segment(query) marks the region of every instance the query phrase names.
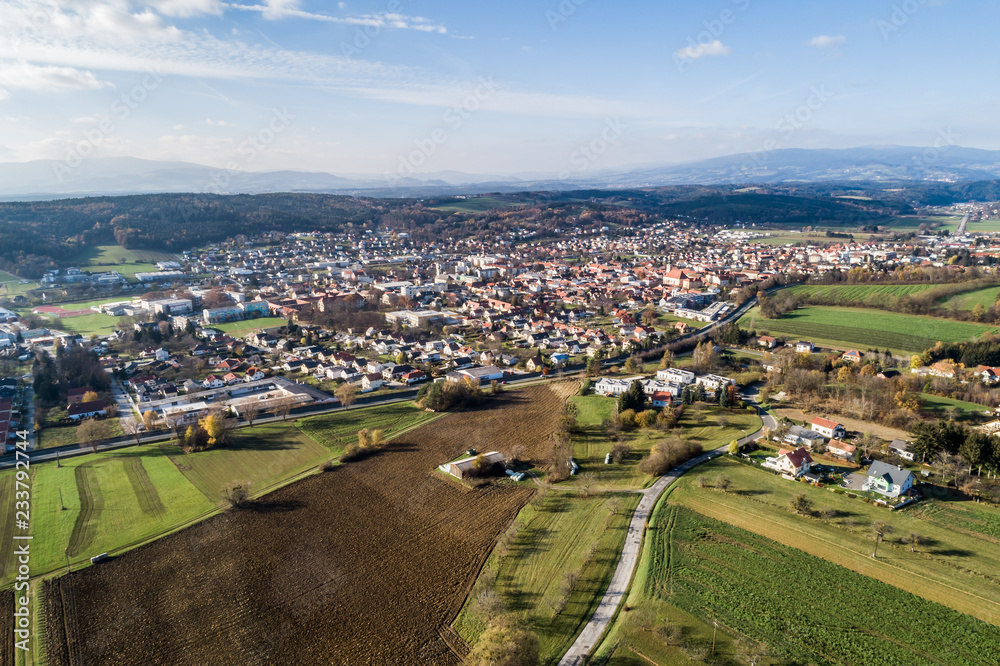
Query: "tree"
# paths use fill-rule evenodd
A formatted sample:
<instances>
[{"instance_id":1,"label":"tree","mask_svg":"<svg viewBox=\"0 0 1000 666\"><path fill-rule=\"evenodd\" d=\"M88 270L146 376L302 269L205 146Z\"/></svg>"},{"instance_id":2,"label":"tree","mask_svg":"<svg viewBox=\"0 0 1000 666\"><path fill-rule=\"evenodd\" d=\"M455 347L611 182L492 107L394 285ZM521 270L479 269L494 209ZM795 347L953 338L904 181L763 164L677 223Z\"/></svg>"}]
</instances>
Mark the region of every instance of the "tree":
<instances>
[{"instance_id":1,"label":"tree","mask_svg":"<svg viewBox=\"0 0 1000 666\"><path fill-rule=\"evenodd\" d=\"M156 413L152 410L148 410L142 414L142 422L147 432L151 431L154 429L156 418Z\"/></svg>"},{"instance_id":2,"label":"tree","mask_svg":"<svg viewBox=\"0 0 1000 666\"><path fill-rule=\"evenodd\" d=\"M254 422L260 414L261 409L256 403L250 402L246 402L242 408L242 414L251 428L253 427Z\"/></svg>"},{"instance_id":3,"label":"tree","mask_svg":"<svg viewBox=\"0 0 1000 666\"><path fill-rule=\"evenodd\" d=\"M251 481L243 481L228 484L222 488L220 495L224 502L228 504L229 508L234 510L242 508L248 505L250 501L250 497Z\"/></svg>"},{"instance_id":4,"label":"tree","mask_svg":"<svg viewBox=\"0 0 1000 666\"><path fill-rule=\"evenodd\" d=\"M291 397L285 396L273 402L273 411L275 415L281 417L283 422L286 420L291 411L294 406L294 402Z\"/></svg>"},{"instance_id":5,"label":"tree","mask_svg":"<svg viewBox=\"0 0 1000 666\"><path fill-rule=\"evenodd\" d=\"M837 514L836 510L830 507L825 507L819 511L819 515L825 522L829 523Z\"/></svg>"},{"instance_id":6,"label":"tree","mask_svg":"<svg viewBox=\"0 0 1000 666\"><path fill-rule=\"evenodd\" d=\"M738 440L736 438L730 442L728 449L728 453L732 455L736 455L740 453L740 445Z\"/></svg>"},{"instance_id":7,"label":"tree","mask_svg":"<svg viewBox=\"0 0 1000 666\"><path fill-rule=\"evenodd\" d=\"M910 361L909 367L912 369L918 369L924 366L923 361L921 355L912 355Z\"/></svg>"},{"instance_id":8,"label":"tree","mask_svg":"<svg viewBox=\"0 0 1000 666\"><path fill-rule=\"evenodd\" d=\"M731 481L729 477L724 474L720 474L715 480L714 484L716 488L724 492L728 492L731 485Z\"/></svg>"},{"instance_id":9,"label":"tree","mask_svg":"<svg viewBox=\"0 0 1000 666\"><path fill-rule=\"evenodd\" d=\"M910 544L910 552L916 552L916 548L926 543L927 539L919 533L911 531L904 539L904 542Z\"/></svg>"},{"instance_id":10,"label":"tree","mask_svg":"<svg viewBox=\"0 0 1000 666\"><path fill-rule=\"evenodd\" d=\"M628 358L625 363L624 366L625 371L630 374L633 374L641 372L642 368L641 362L633 355Z\"/></svg>"},{"instance_id":11,"label":"tree","mask_svg":"<svg viewBox=\"0 0 1000 666\"><path fill-rule=\"evenodd\" d=\"M122 429L125 434L134 438L137 444L141 443L142 434L144 427L140 421L133 417L126 417L121 420Z\"/></svg>"},{"instance_id":12,"label":"tree","mask_svg":"<svg viewBox=\"0 0 1000 666\"><path fill-rule=\"evenodd\" d=\"M217 412L208 414L199 421L199 426L204 429L208 437L207 442L208 446L221 446L227 443L230 435L236 424L234 420L224 417L221 412Z\"/></svg>"},{"instance_id":13,"label":"tree","mask_svg":"<svg viewBox=\"0 0 1000 666\"><path fill-rule=\"evenodd\" d=\"M496 618L487 627L465 661L471 666L536 666L539 658L538 640L532 633L523 628L513 616L508 615Z\"/></svg>"},{"instance_id":14,"label":"tree","mask_svg":"<svg viewBox=\"0 0 1000 666\"><path fill-rule=\"evenodd\" d=\"M349 409L351 405L356 402L358 389L356 385L345 382L338 387L335 393L336 396L345 409Z\"/></svg>"},{"instance_id":15,"label":"tree","mask_svg":"<svg viewBox=\"0 0 1000 666\"><path fill-rule=\"evenodd\" d=\"M643 411L646 397L643 388L642 383L638 380L634 380L627 391L626 391L619 397L618 404L619 413L630 409L637 413Z\"/></svg>"},{"instance_id":16,"label":"tree","mask_svg":"<svg viewBox=\"0 0 1000 666\"><path fill-rule=\"evenodd\" d=\"M790 501L791 508L798 514L803 515L809 515L812 510L812 502L805 494L801 493L793 496Z\"/></svg>"},{"instance_id":17,"label":"tree","mask_svg":"<svg viewBox=\"0 0 1000 666\"><path fill-rule=\"evenodd\" d=\"M881 521L872 522L871 531L872 535L875 541L875 546L872 555L873 559L877 557L877 551L879 543L884 540L885 536L893 532L894 528L886 523Z\"/></svg>"},{"instance_id":18,"label":"tree","mask_svg":"<svg viewBox=\"0 0 1000 666\"><path fill-rule=\"evenodd\" d=\"M81 447L90 447L94 452L98 452L98 444L103 440L110 438L110 428L106 422L93 419L89 419L77 426L76 434L77 442Z\"/></svg>"},{"instance_id":19,"label":"tree","mask_svg":"<svg viewBox=\"0 0 1000 666\"><path fill-rule=\"evenodd\" d=\"M663 355L658 366L660 370L664 370L672 367L674 360L674 356L673 352L669 350L664 351Z\"/></svg>"},{"instance_id":20,"label":"tree","mask_svg":"<svg viewBox=\"0 0 1000 666\"><path fill-rule=\"evenodd\" d=\"M82 397L81 402L87 403L88 402L94 402L100 400L99 396L96 392L91 390L92 391L86 391Z\"/></svg>"}]
</instances>

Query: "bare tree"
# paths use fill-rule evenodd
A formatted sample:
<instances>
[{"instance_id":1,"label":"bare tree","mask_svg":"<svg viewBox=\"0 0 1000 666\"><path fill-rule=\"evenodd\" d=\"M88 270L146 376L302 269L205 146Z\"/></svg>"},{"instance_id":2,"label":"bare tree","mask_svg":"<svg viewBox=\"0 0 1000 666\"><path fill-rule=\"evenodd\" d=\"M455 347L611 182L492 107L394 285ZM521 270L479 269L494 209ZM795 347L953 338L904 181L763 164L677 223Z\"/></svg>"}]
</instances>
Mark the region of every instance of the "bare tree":
<instances>
[{"instance_id":1,"label":"bare tree","mask_svg":"<svg viewBox=\"0 0 1000 666\"><path fill-rule=\"evenodd\" d=\"M911 531L904 539L904 542L910 544L910 552L916 552L916 548L927 543L927 539L919 533Z\"/></svg>"},{"instance_id":2,"label":"bare tree","mask_svg":"<svg viewBox=\"0 0 1000 666\"><path fill-rule=\"evenodd\" d=\"M283 422L286 420L294 405L293 400L289 397L283 397L274 402L273 410L276 416L280 416Z\"/></svg>"},{"instance_id":3,"label":"bare tree","mask_svg":"<svg viewBox=\"0 0 1000 666\"><path fill-rule=\"evenodd\" d=\"M830 507L826 507L820 510L820 516L825 522L829 523L837 514L836 510Z\"/></svg>"},{"instance_id":4,"label":"bare tree","mask_svg":"<svg viewBox=\"0 0 1000 666\"><path fill-rule=\"evenodd\" d=\"M590 491L596 480L595 475L591 472L586 472L579 475L580 490L584 498L589 497Z\"/></svg>"},{"instance_id":5,"label":"bare tree","mask_svg":"<svg viewBox=\"0 0 1000 666\"><path fill-rule=\"evenodd\" d=\"M122 429L125 434L134 438L137 445L140 444L144 427L140 421L133 417L126 417L121 420Z\"/></svg>"},{"instance_id":6,"label":"bare tree","mask_svg":"<svg viewBox=\"0 0 1000 666\"><path fill-rule=\"evenodd\" d=\"M105 422L94 419L88 419L79 425L76 432L77 442L81 447L90 447L94 452L98 452L98 444L103 440L110 438L110 430L108 426Z\"/></svg>"},{"instance_id":7,"label":"bare tree","mask_svg":"<svg viewBox=\"0 0 1000 666\"><path fill-rule=\"evenodd\" d=\"M720 474L715 480L714 484L717 489L727 493L731 485L731 481L729 477L724 474Z\"/></svg>"},{"instance_id":8,"label":"bare tree","mask_svg":"<svg viewBox=\"0 0 1000 666\"><path fill-rule=\"evenodd\" d=\"M253 424L259 415L261 410L259 406L252 402L247 402L242 409L242 414L251 428Z\"/></svg>"},{"instance_id":9,"label":"bare tree","mask_svg":"<svg viewBox=\"0 0 1000 666\"><path fill-rule=\"evenodd\" d=\"M810 515L812 508L812 501L804 494L800 493L793 496L790 501L791 508L798 514L803 515Z\"/></svg>"},{"instance_id":10,"label":"bare tree","mask_svg":"<svg viewBox=\"0 0 1000 666\"><path fill-rule=\"evenodd\" d=\"M228 484L222 488L220 495L222 499L226 502L231 509L239 509L244 507L249 504L251 483L250 481L243 481Z\"/></svg>"},{"instance_id":11,"label":"bare tree","mask_svg":"<svg viewBox=\"0 0 1000 666\"><path fill-rule=\"evenodd\" d=\"M877 552L878 546L884 539L887 534L891 534L894 530L894 528L886 523L881 521L877 521L871 524L871 532L875 542L875 546L872 555L873 559L877 557Z\"/></svg>"}]
</instances>

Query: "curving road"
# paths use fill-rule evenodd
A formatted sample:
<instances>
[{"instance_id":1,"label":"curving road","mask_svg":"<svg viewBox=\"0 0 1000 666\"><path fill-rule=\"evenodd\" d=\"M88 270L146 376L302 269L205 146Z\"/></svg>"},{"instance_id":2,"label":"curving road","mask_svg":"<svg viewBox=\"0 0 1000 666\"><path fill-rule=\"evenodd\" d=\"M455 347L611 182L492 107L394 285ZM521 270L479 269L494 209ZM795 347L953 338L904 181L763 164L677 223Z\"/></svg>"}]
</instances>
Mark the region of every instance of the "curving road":
<instances>
[{"instance_id":1,"label":"curving road","mask_svg":"<svg viewBox=\"0 0 1000 666\"><path fill-rule=\"evenodd\" d=\"M584 663L588 656L598 644L610 625L620 604L627 594L639 557L646 521L657 501L665 489L682 475L699 464L726 453L727 445L705 453L681 465L659 479L649 488L642 491L643 496L629 524L628 532L616 570L606 592L594 614L560 662L558 666L577 666ZM763 422L761 429L740 439L741 445L754 441L763 436L763 428L777 428L776 420L761 409L757 401L757 387L752 387L745 392L749 403L754 405Z\"/></svg>"}]
</instances>

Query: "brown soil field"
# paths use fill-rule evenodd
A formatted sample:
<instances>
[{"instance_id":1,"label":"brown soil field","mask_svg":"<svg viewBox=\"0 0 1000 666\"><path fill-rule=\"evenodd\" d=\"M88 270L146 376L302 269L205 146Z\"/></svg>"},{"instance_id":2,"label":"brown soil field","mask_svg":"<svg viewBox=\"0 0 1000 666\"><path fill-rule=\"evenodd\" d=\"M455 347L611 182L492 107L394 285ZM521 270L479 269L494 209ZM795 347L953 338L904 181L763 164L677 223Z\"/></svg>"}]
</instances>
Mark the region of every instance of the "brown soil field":
<instances>
[{"instance_id":1,"label":"brown soil field","mask_svg":"<svg viewBox=\"0 0 1000 666\"><path fill-rule=\"evenodd\" d=\"M0 590L0 664L15 664L14 643L14 615L15 595L12 589ZM32 615L39 610L31 608Z\"/></svg>"},{"instance_id":2,"label":"brown soil field","mask_svg":"<svg viewBox=\"0 0 1000 666\"><path fill-rule=\"evenodd\" d=\"M377 455L307 479L266 496L253 508L224 514L116 558L46 583L48 663L52 666L84 664L242 665L265 664L459 664L442 636L458 612L495 541L535 491L531 488L502 482L472 490L441 477L434 467L461 454L467 448L508 450L517 443L533 449L553 431L564 397L547 386L538 386L494 398L481 409L453 414L399 437Z\"/></svg>"},{"instance_id":3,"label":"brown soil field","mask_svg":"<svg viewBox=\"0 0 1000 666\"><path fill-rule=\"evenodd\" d=\"M867 422L837 414L812 413L807 415L802 410L791 408L777 407L773 410L779 416L805 422L807 425L814 417L822 415L842 424L847 430L861 433L870 432L874 435L888 441L895 439L909 440L910 434L906 431L876 423Z\"/></svg>"}]
</instances>

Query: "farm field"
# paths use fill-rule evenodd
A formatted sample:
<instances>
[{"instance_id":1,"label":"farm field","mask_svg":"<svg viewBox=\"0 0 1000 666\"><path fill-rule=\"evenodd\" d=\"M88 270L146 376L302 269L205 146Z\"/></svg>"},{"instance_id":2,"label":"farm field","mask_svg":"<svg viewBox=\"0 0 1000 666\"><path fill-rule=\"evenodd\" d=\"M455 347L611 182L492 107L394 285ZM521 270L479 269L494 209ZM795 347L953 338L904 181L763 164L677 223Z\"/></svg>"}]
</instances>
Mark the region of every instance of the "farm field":
<instances>
[{"instance_id":1,"label":"farm field","mask_svg":"<svg viewBox=\"0 0 1000 666\"><path fill-rule=\"evenodd\" d=\"M991 412L990 408L985 406L950 398L923 393L919 395L924 402L924 410L931 412L938 418L944 418L948 409L953 407L958 410L960 417L964 416L975 415L982 416L984 411Z\"/></svg>"},{"instance_id":2,"label":"farm field","mask_svg":"<svg viewBox=\"0 0 1000 666\"><path fill-rule=\"evenodd\" d=\"M245 335L256 331L261 328L269 328L283 326L287 323L285 319L273 317L264 317L260 318L219 324L213 324L208 327L222 331L233 337L241 337Z\"/></svg>"},{"instance_id":3,"label":"farm field","mask_svg":"<svg viewBox=\"0 0 1000 666\"><path fill-rule=\"evenodd\" d=\"M254 495L304 474L341 452L346 441L339 439L342 433L355 432L363 421L386 429L387 437L440 416L419 410L407 403L365 408L285 422L258 425L236 431L228 447L188 455L172 444L152 444L112 452L65 458L59 468L52 462L32 466L36 496L32 522L34 538L32 567L36 574L65 566L65 550L72 545L71 562L86 563L93 554L119 551L217 511L220 505L219 490L228 483L250 480ZM41 444L48 447L75 442L75 427L41 430ZM11 581L3 567L11 560L10 538L0 542L0 586ZM14 506L12 501L0 505L0 538L14 516L6 516L5 508ZM9 471L0 473L0 502L4 501L13 474ZM158 503L144 499L145 494L160 498L161 510L149 511ZM108 419L109 423L121 431L117 419ZM62 439L47 439L54 431Z\"/></svg>"},{"instance_id":4,"label":"farm field","mask_svg":"<svg viewBox=\"0 0 1000 666\"><path fill-rule=\"evenodd\" d=\"M525 205L524 203L518 203L510 202L492 197L475 197L456 201L435 207L439 210L453 212L481 212L496 208L502 208L521 207Z\"/></svg>"},{"instance_id":5,"label":"farm field","mask_svg":"<svg viewBox=\"0 0 1000 666\"><path fill-rule=\"evenodd\" d=\"M697 472L681 478L668 501L779 542L990 623L1000 626L1000 553L998 532L1000 509L968 501L929 501L895 512L831 491L789 481L762 469L721 457L699 467ZM817 510L828 506L838 514L830 521L796 515L788 508L792 495L804 492ZM873 543L869 533L870 523L881 520L890 524L896 531L879 547L879 559L871 558ZM726 493L698 487L697 478L704 475L710 483L722 472L731 479L731 491ZM915 531L931 541L913 553L900 540Z\"/></svg>"},{"instance_id":6,"label":"farm field","mask_svg":"<svg viewBox=\"0 0 1000 666\"><path fill-rule=\"evenodd\" d=\"M376 663L459 664L441 634L453 620L496 540L534 492L530 484L499 483L473 490L433 474L434 468L469 447L507 451L518 444L537 449L553 430L563 397L544 385L503 394L483 409L447 415L430 425L405 433L376 455L300 481L266 496L253 508L221 515L100 564L47 583L46 606L50 666L72 663L215 664L279 663L353 663L359 654Z\"/></svg>"},{"instance_id":7,"label":"farm field","mask_svg":"<svg viewBox=\"0 0 1000 666\"><path fill-rule=\"evenodd\" d=\"M766 331L772 335L808 339L822 346L844 349L856 348L862 350L871 348L890 349L895 353L904 354L920 353L940 341L953 342L965 340L997 330L994 326L923 316L901 314L868 309L826 306L808 306L796 310L776 319L761 318L759 308L754 307L738 321L743 328L749 328L752 320L757 331Z\"/></svg>"},{"instance_id":8,"label":"farm field","mask_svg":"<svg viewBox=\"0 0 1000 666\"><path fill-rule=\"evenodd\" d=\"M900 285L880 284L864 284L856 285L834 284L829 285L811 284L797 285L787 288L786 293L815 295L830 298L842 298L848 301L861 301L875 294L884 294L896 297L915 294L940 286L933 284L904 284Z\"/></svg>"},{"instance_id":9,"label":"farm field","mask_svg":"<svg viewBox=\"0 0 1000 666\"><path fill-rule=\"evenodd\" d=\"M981 305L988 310L997 300L1000 295L1000 287L989 287L986 288L955 295L946 300L943 304L945 308L957 307L962 310L971 310L977 305Z\"/></svg>"},{"instance_id":10,"label":"farm field","mask_svg":"<svg viewBox=\"0 0 1000 666\"><path fill-rule=\"evenodd\" d=\"M467 642L473 645L486 626L476 600L486 589L493 589L504 602L509 610L519 616L540 641L540 664L555 664L591 616L606 589L616 566L632 513L640 498L640 494L594 495L585 498L573 493L550 491L544 497L523 509L516 520L517 536L505 547L498 547L491 555L454 627ZM576 579L571 585L568 576Z\"/></svg>"},{"instance_id":11,"label":"farm field","mask_svg":"<svg viewBox=\"0 0 1000 666\"><path fill-rule=\"evenodd\" d=\"M963 215L930 215L932 216L897 217L885 224L880 224L880 226L885 226L889 231L898 232L917 231L922 224L926 224L932 227L934 232L945 230L954 233L963 219Z\"/></svg>"},{"instance_id":12,"label":"farm field","mask_svg":"<svg viewBox=\"0 0 1000 666\"><path fill-rule=\"evenodd\" d=\"M703 515L670 501L657 505L642 557L641 589L638 585L627 603L635 608L618 620L623 626L613 637L629 646L640 643L643 655L659 646L667 655L672 647L657 638L656 621L644 628L641 614L656 618L668 604L705 619L719 621L720 631L767 646L780 663L836 663L891 666L918 663L961 664L994 664L1000 656L1000 628L981 621L791 547ZM808 572L808 583L781 585L791 572ZM690 652L707 649L705 642L687 640L682 633L680 640Z\"/></svg>"},{"instance_id":13,"label":"farm field","mask_svg":"<svg viewBox=\"0 0 1000 666\"><path fill-rule=\"evenodd\" d=\"M177 261L177 256L172 253L147 250L128 250L117 245L90 246L75 257L74 261L80 269L99 272L116 271L127 277L133 277L136 272L153 272L157 271L155 263L161 261Z\"/></svg>"},{"instance_id":14,"label":"farm field","mask_svg":"<svg viewBox=\"0 0 1000 666\"><path fill-rule=\"evenodd\" d=\"M39 283L33 280L28 282L28 284L21 284L22 280L16 276L6 271L0 271L0 296L11 296L24 293L33 289L38 288Z\"/></svg>"}]
</instances>

